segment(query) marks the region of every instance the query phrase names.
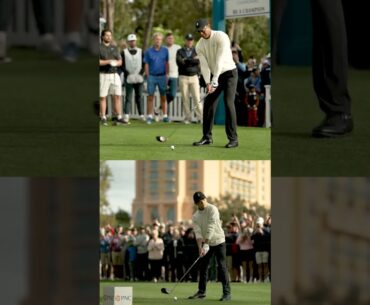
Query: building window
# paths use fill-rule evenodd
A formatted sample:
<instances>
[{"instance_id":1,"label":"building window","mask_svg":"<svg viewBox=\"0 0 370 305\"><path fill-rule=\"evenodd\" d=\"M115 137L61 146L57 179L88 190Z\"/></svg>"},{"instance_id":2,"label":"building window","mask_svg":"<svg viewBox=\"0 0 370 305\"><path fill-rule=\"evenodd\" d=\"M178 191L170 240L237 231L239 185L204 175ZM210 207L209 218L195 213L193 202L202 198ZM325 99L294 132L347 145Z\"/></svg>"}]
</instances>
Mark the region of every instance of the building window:
<instances>
[{"instance_id":1,"label":"building window","mask_svg":"<svg viewBox=\"0 0 370 305\"><path fill-rule=\"evenodd\" d=\"M192 172L191 177L193 179L198 179L198 173L196 172Z\"/></svg>"},{"instance_id":2,"label":"building window","mask_svg":"<svg viewBox=\"0 0 370 305\"><path fill-rule=\"evenodd\" d=\"M135 221L136 225L144 224L143 223L143 213L142 209L138 209L136 213Z\"/></svg>"},{"instance_id":3,"label":"building window","mask_svg":"<svg viewBox=\"0 0 370 305\"><path fill-rule=\"evenodd\" d=\"M151 217L152 221L154 219L159 219L158 207L157 209L157 207L153 207L151 210Z\"/></svg>"},{"instance_id":4,"label":"building window","mask_svg":"<svg viewBox=\"0 0 370 305\"><path fill-rule=\"evenodd\" d=\"M167 191L173 192L175 189L175 183L171 181L167 181L166 186Z\"/></svg>"},{"instance_id":5,"label":"building window","mask_svg":"<svg viewBox=\"0 0 370 305\"><path fill-rule=\"evenodd\" d=\"M166 169L174 169L175 167L175 161L169 160L170 161L166 161Z\"/></svg>"},{"instance_id":6,"label":"building window","mask_svg":"<svg viewBox=\"0 0 370 305\"><path fill-rule=\"evenodd\" d=\"M175 177L175 172L170 170L167 170L166 173L166 179L169 180L173 180Z\"/></svg>"},{"instance_id":7,"label":"building window","mask_svg":"<svg viewBox=\"0 0 370 305\"><path fill-rule=\"evenodd\" d=\"M158 179L158 171L152 171L150 175L150 178L153 179Z\"/></svg>"},{"instance_id":8,"label":"building window","mask_svg":"<svg viewBox=\"0 0 370 305\"><path fill-rule=\"evenodd\" d=\"M175 209L173 207L169 207L171 208L168 208L167 213L167 221L173 221L174 223L175 219Z\"/></svg>"},{"instance_id":9,"label":"building window","mask_svg":"<svg viewBox=\"0 0 370 305\"><path fill-rule=\"evenodd\" d=\"M151 169L153 170L154 169L158 169L158 161L157 160L153 160L149 162L151 162Z\"/></svg>"},{"instance_id":10,"label":"building window","mask_svg":"<svg viewBox=\"0 0 370 305\"><path fill-rule=\"evenodd\" d=\"M150 190L153 191L157 191L158 189L158 182L156 181L152 181L150 184Z\"/></svg>"},{"instance_id":11,"label":"building window","mask_svg":"<svg viewBox=\"0 0 370 305\"><path fill-rule=\"evenodd\" d=\"M150 194L151 199L154 200L158 200L159 196L157 191L151 191Z\"/></svg>"},{"instance_id":12,"label":"building window","mask_svg":"<svg viewBox=\"0 0 370 305\"><path fill-rule=\"evenodd\" d=\"M168 190L165 194L166 199L173 199L175 194L174 192L170 192Z\"/></svg>"},{"instance_id":13,"label":"building window","mask_svg":"<svg viewBox=\"0 0 370 305\"><path fill-rule=\"evenodd\" d=\"M194 192L198 190L198 184L197 183L193 183L191 188Z\"/></svg>"},{"instance_id":14,"label":"building window","mask_svg":"<svg viewBox=\"0 0 370 305\"><path fill-rule=\"evenodd\" d=\"M191 161L191 168L193 169L197 169L198 167L198 162L193 161L192 163Z\"/></svg>"}]
</instances>

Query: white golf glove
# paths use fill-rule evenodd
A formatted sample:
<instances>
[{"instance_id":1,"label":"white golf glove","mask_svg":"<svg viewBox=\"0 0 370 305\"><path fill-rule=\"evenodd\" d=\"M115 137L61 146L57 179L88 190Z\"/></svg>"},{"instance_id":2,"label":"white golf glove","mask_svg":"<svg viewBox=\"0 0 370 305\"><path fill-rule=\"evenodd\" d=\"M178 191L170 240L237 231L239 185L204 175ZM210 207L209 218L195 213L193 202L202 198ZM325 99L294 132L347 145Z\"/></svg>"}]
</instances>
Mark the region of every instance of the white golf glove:
<instances>
[{"instance_id":1,"label":"white golf glove","mask_svg":"<svg viewBox=\"0 0 370 305\"><path fill-rule=\"evenodd\" d=\"M204 251L204 255L206 255L210 248L208 244L203 244L202 248Z\"/></svg>"},{"instance_id":2,"label":"white golf glove","mask_svg":"<svg viewBox=\"0 0 370 305\"><path fill-rule=\"evenodd\" d=\"M111 59L110 64L112 67L116 67L117 65L117 61L116 60L112 60Z\"/></svg>"},{"instance_id":3,"label":"white golf glove","mask_svg":"<svg viewBox=\"0 0 370 305\"><path fill-rule=\"evenodd\" d=\"M217 88L218 86L218 81L216 80L212 80L211 85L213 88Z\"/></svg>"}]
</instances>

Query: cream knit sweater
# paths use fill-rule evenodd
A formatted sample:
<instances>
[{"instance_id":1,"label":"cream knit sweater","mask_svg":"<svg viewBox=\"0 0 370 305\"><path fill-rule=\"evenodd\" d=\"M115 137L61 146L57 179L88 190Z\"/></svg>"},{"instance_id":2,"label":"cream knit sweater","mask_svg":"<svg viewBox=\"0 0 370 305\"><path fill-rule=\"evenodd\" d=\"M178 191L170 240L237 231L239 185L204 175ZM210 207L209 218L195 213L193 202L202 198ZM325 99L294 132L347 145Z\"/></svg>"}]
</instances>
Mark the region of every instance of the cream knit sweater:
<instances>
[{"instance_id":1,"label":"cream knit sweater","mask_svg":"<svg viewBox=\"0 0 370 305\"><path fill-rule=\"evenodd\" d=\"M201 38L196 46L196 51L199 57L200 62L201 72L206 83L210 83L210 78L211 72L213 76L212 81L218 83L218 79L221 74L227 71L235 69L236 65L233 59L231 49L231 45L230 40L227 34L221 31L211 31L211 35L209 39Z\"/></svg>"},{"instance_id":2,"label":"cream knit sweater","mask_svg":"<svg viewBox=\"0 0 370 305\"><path fill-rule=\"evenodd\" d=\"M194 227L194 231L197 239L204 239L202 240L209 239L209 246L216 246L224 242L225 242L225 235L221 225L220 217L218 209L213 205L208 203L204 210L199 210L195 212L192 218L193 223Z\"/></svg>"}]
</instances>

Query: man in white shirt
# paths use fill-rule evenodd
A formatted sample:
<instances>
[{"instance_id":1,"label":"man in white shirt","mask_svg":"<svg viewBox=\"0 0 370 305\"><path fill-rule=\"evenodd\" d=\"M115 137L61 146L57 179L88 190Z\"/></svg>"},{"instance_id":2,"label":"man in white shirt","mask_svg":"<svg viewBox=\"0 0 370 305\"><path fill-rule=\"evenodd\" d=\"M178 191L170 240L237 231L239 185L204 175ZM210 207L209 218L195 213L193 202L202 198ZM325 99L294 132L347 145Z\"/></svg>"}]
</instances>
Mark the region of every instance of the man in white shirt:
<instances>
[{"instance_id":1,"label":"man in white shirt","mask_svg":"<svg viewBox=\"0 0 370 305\"><path fill-rule=\"evenodd\" d=\"M207 202L206 196L201 192L198 191L193 194L193 199L199 210L195 212L192 218L195 233L199 250L199 255L203 258L200 260L198 292L188 298L191 299L202 299L206 297L207 274L209 262L214 254L217 262L219 279L222 281L223 293L219 301L227 301L231 300L231 293L228 275L226 265L226 252L225 235L221 225L220 215L217 207Z\"/></svg>"},{"instance_id":2,"label":"man in white shirt","mask_svg":"<svg viewBox=\"0 0 370 305\"><path fill-rule=\"evenodd\" d=\"M227 34L221 31L213 31L207 19L201 19L196 22L195 27L201 37L195 48L200 60L201 73L207 85L207 90L208 96L205 98L203 112L203 136L201 140L192 144L198 146L208 145L213 143L212 135L212 131L217 104L219 95L224 91L224 99L226 116L225 129L229 142L224 146L227 148L234 148L238 146L238 143L235 104L234 105L238 76L236 66L232 56L230 39Z\"/></svg>"},{"instance_id":3,"label":"man in white shirt","mask_svg":"<svg viewBox=\"0 0 370 305\"><path fill-rule=\"evenodd\" d=\"M166 96L167 98L167 103L171 102L175 99L177 91L178 83L178 76L179 76L177 63L176 62L176 57L177 51L182 47L174 43L174 38L173 33L170 32L166 34L166 46L168 50L169 54L169 71L168 88Z\"/></svg>"}]
</instances>

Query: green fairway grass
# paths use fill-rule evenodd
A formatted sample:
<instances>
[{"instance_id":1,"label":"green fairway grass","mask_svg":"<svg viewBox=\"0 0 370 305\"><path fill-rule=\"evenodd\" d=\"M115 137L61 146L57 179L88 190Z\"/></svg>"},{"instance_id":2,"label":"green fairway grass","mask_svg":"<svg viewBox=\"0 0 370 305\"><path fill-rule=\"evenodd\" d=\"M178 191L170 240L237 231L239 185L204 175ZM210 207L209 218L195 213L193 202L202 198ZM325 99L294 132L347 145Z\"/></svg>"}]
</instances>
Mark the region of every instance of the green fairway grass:
<instances>
[{"instance_id":1,"label":"green fairway grass","mask_svg":"<svg viewBox=\"0 0 370 305\"><path fill-rule=\"evenodd\" d=\"M203 147L194 147L192 143L199 140L202 136L202 126L195 124L186 125L182 123L154 123L150 125L140 121L132 121L131 125L117 126L102 126L100 129L100 160L191 160L270 160L270 129L239 127L237 131L239 138L239 148L229 149L224 148L225 144L228 142L223 125L215 125L213 131L214 144ZM174 134L164 143L159 142L154 138L157 136L168 136L172 133ZM175 146L175 150L171 150L171 145Z\"/></svg>"},{"instance_id":2,"label":"green fairway grass","mask_svg":"<svg viewBox=\"0 0 370 305\"><path fill-rule=\"evenodd\" d=\"M74 65L48 55L43 55L31 49L16 49L9 52L14 62L7 64L2 64L0 73L2 112L0 123L1 152L0 171L1 176L96 176L99 159L99 145L97 121L92 108L93 101L98 98L98 85L97 58L84 52L79 61Z\"/></svg>"},{"instance_id":3,"label":"green fairway grass","mask_svg":"<svg viewBox=\"0 0 370 305\"><path fill-rule=\"evenodd\" d=\"M350 93L353 101L354 133L343 138L331 139L316 139L310 137L312 128L320 123L324 116L320 110L312 86L311 72L309 67L276 67L272 73L273 87L272 97L273 113L272 144L272 176L369 176L370 172L369 160L370 148L370 71L350 70L349 79Z\"/></svg>"},{"instance_id":4,"label":"green fairway grass","mask_svg":"<svg viewBox=\"0 0 370 305\"><path fill-rule=\"evenodd\" d=\"M133 304L136 305L144 304L153 305L178 304L200 304L218 304L220 298L222 293L222 287L220 283L208 283L207 288L207 298L200 300L190 300L186 298L197 291L197 283L180 283L172 294L168 295L160 293L161 288L164 287L170 289L173 287L174 283L145 283L111 282L103 281L100 285L100 305L103 305L103 297L104 287L111 286L118 286L133 287ZM234 305L271 305L271 285L266 283L251 284L233 283L231 285L232 300L230 303ZM173 296L177 296L178 300L174 301Z\"/></svg>"}]
</instances>

